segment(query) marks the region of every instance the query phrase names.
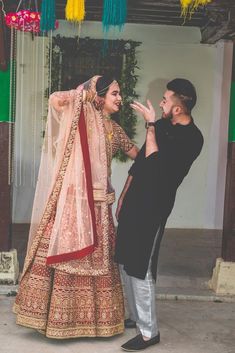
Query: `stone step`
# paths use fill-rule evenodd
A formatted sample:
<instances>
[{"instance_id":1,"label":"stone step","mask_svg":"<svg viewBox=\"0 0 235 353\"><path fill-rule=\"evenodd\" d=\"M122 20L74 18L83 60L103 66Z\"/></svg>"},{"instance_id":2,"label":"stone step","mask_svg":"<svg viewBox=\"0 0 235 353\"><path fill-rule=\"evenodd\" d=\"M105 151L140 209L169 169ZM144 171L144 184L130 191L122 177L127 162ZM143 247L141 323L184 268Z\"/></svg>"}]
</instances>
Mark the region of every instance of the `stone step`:
<instances>
[{"instance_id":1,"label":"stone step","mask_svg":"<svg viewBox=\"0 0 235 353\"><path fill-rule=\"evenodd\" d=\"M204 288L208 288L208 282L210 278L205 277L185 276L160 275L160 273L157 278L157 286L162 288L166 287L179 288L198 288L202 289Z\"/></svg>"}]
</instances>

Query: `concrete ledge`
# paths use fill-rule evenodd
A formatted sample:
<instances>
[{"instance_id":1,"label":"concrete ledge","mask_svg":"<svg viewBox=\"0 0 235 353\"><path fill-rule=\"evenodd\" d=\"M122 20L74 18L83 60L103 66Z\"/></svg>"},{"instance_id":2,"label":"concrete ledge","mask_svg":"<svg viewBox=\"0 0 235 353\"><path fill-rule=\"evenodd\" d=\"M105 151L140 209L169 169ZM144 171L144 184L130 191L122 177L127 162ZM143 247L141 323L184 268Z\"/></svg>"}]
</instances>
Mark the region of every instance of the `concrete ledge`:
<instances>
[{"instance_id":1,"label":"concrete ledge","mask_svg":"<svg viewBox=\"0 0 235 353\"><path fill-rule=\"evenodd\" d=\"M0 252L0 284L16 284L18 280L19 274L19 265L17 257L17 251L14 249L8 252Z\"/></svg>"},{"instance_id":2,"label":"concrete ledge","mask_svg":"<svg viewBox=\"0 0 235 353\"><path fill-rule=\"evenodd\" d=\"M188 288L188 289L193 288L204 289L208 289L208 280L209 276L205 277L193 276L189 274L180 276L171 274L172 275L163 275L159 273L157 276L157 288L162 288L166 287L167 288L182 288L183 291Z\"/></svg>"},{"instance_id":3,"label":"concrete ledge","mask_svg":"<svg viewBox=\"0 0 235 353\"><path fill-rule=\"evenodd\" d=\"M221 258L217 258L215 267L213 270L213 274L211 279L208 283L209 287L210 288L216 292L216 294L231 295L235 295L235 262L226 262Z\"/></svg>"},{"instance_id":4,"label":"concrete ledge","mask_svg":"<svg viewBox=\"0 0 235 353\"><path fill-rule=\"evenodd\" d=\"M157 300L167 300L171 301L175 300L182 301L192 301L207 302L230 303L235 303L235 296L215 294L212 290L208 289L194 288L169 288L163 287L165 288L157 288Z\"/></svg>"},{"instance_id":5,"label":"concrete ledge","mask_svg":"<svg viewBox=\"0 0 235 353\"><path fill-rule=\"evenodd\" d=\"M18 289L18 285L0 285L0 295L9 296L9 297L12 296L16 296Z\"/></svg>"},{"instance_id":6,"label":"concrete ledge","mask_svg":"<svg viewBox=\"0 0 235 353\"><path fill-rule=\"evenodd\" d=\"M176 301L195 301L208 302L229 303L235 303L235 296L223 295L216 294L211 290L207 289L189 288L157 287L157 292L156 299L159 301L163 300ZM18 289L18 285L0 285L0 296L3 295L3 296L12 297L16 296Z\"/></svg>"}]
</instances>

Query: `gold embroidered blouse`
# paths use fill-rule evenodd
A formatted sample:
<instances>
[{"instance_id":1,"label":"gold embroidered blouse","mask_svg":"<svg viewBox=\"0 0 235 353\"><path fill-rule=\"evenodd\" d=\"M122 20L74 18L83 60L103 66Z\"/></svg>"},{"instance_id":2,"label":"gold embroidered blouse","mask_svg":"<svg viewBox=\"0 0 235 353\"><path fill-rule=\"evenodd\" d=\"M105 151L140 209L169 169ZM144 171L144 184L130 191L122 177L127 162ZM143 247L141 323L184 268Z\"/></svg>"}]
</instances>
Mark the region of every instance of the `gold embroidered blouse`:
<instances>
[{"instance_id":1,"label":"gold embroidered blouse","mask_svg":"<svg viewBox=\"0 0 235 353\"><path fill-rule=\"evenodd\" d=\"M134 145L134 144L126 134L122 127L114 121L111 119L110 121L112 130L108 132L105 128L106 143L108 171L110 172L108 174L110 177L111 173L111 166L112 158L120 148L124 153L126 153L131 150L131 149Z\"/></svg>"}]
</instances>

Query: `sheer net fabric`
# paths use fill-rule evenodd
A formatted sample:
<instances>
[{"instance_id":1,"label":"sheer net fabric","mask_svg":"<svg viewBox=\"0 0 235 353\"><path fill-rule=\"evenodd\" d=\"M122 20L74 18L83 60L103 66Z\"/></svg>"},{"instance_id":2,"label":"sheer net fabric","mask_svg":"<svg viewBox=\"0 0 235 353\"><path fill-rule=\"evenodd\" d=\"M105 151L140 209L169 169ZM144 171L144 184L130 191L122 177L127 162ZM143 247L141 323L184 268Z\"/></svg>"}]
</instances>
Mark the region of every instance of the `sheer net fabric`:
<instances>
[{"instance_id":1,"label":"sheer net fabric","mask_svg":"<svg viewBox=\"0 0 235 353\"><path fill-rule=\"evenodd\" d=\"M54 219L47 258L52 259L55 266L71 273L89 274L96 269L91 266L82 268L79 262L74 261L93 251L95 243L90 206L88 200L87 180L81 143L82 136L78 132L78 126L82 109L85 118L90 158L94 197L96 201L105 201L107 197L107 160L104 130L101 113L95 109L92 103L96 93L95 88L96 81L99 75L85 83L86 90L83 85L74 90L66 92L57 92L51 95L49 102L48 120L39 173L33 208L29 240L27 260L33 257L37 242L33 239L39 240L53 214ZM104 233L108 236L108 204L104 202L100 206L102 210L102 223L104 227ZM25 261L24 273L26 271L30 261ZM97 275L102 272L101 265L97 271ZM108 256L103 248L106 261ZM59 102L67 102L61 107ZM71 263L65 263L67 257ZM106 263L106 270L103 266L103 274L107 269Z\"/></svg>"}]
</instances>

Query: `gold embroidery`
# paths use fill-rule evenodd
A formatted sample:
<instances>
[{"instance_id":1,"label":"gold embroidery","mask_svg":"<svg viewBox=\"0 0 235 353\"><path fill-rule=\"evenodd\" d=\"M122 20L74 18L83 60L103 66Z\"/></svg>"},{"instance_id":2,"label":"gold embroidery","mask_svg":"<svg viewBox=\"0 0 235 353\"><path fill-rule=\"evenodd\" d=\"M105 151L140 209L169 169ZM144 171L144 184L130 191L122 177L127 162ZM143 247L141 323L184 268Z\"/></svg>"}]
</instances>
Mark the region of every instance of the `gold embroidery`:
<instances>
[{"instance_id":1,"label":"gold embroidery","mask_svg":"<svg viewBox=\"0 0 235 353\"><path fill-rule=\"evenodd\" d=\"M100 276L83 276L71 275L65 272L50 268L46 264L46 257L50 236L50 223L43 236L43 241L40 241L35 258L29 270L21 281L18 293L14 307L14 311L17 315L17 323L21 325L39 330L48 337L59 339L65 338L101 336L112 336L123 332L124 329L123 324L124 313L122 289L117 265L112 262L115 238L115 231L110 208L109 217L109 244L108 251L109 253L108 274ZM96 263L95 255L92 260Z\"/></svg>"}]
</instances>

